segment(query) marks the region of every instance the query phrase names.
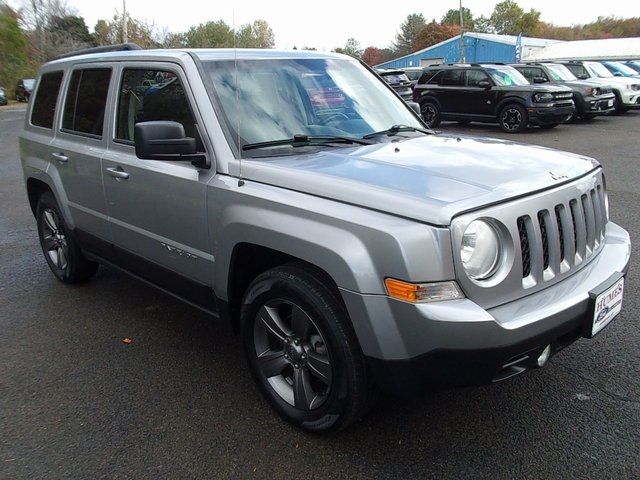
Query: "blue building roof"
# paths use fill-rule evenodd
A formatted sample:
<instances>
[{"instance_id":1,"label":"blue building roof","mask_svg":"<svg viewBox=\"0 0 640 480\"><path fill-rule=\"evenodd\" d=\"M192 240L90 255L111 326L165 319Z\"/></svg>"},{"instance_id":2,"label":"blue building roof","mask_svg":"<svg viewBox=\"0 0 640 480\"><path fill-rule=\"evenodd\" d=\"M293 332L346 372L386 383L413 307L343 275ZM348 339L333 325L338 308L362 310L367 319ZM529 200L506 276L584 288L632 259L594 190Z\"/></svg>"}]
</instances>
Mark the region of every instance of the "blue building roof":
<instances>
[{"instance_id":1,"label":"blue building roof","mask_svg":"<svg viewBox=\"0 0 640 480\"><path fill-rule=\"evenodd\" d=\"M465 61L469 63L509 63L515 61L517 36L490 34L470 32L464 34ZM376 68L398 68L426 66L433 63L452 63L461 61L460 45L461 47L460 34L445 41L405 56L377 65ZM522 37L522 59L526 59L534 52L558 41L556 40Z\"/></svg>"}]
</instances>

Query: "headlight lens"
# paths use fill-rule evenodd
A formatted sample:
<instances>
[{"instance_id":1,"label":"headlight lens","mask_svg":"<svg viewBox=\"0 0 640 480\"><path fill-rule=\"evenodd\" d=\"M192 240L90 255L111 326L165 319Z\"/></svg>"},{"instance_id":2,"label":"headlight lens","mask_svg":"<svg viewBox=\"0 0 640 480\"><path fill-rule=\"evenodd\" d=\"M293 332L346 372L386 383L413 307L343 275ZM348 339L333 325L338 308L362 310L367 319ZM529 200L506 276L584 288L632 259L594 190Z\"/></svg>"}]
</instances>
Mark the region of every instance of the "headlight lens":
<instances>
[{"instance_id":1,"label":"headlight lens","mask_svg":"<svg viewBox=\"0 0 640 480\"><path fill-rule=\"evenodd\" d=\"M535 102L546 103L553 102L554 98L553 94L549 93L536 93L533 98Z\"/></svg>"},{"instance_id":2,"label":"headlight lens","mask_svg":"<svg viewBox=\"0 0 640 480\"><path fill-rule=\"evenodd\" d=\"M483 280L492 276L495 272L499 263L501 252L500 243L497 231L492 225L485 221L481 220L475 220L468 225L463 235L460 254L463 267L466 273L471 279L478 280Z\"/></svg>"}]
</instances>

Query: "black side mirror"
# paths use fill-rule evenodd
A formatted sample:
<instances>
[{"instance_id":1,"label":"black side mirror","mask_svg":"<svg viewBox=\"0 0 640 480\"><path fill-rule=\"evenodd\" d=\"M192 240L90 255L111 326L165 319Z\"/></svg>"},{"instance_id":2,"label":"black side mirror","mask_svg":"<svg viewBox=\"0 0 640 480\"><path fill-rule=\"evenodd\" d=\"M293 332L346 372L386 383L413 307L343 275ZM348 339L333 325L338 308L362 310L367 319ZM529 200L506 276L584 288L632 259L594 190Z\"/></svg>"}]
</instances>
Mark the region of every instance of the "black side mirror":
<instances>
[{"instance_id":1,"label":"black side mirror","mask_svg":"<svg viewBox=\"0 0 640 480\"><path fill-rule=\"evenodd\" d=\"M421 116L420 106L417 102L409 101L407 102L406 102L413 111L419 116Z\"/></svg>"},{"instance_id":2,"label":"black side mirror","mask_svg":"<svg viewBox=\"0 0 640 480\"><path fill-rule=\"evenodd\" d=\"M206 161L205 155L197 155L197 143L195 138L186 137L183 125L177 122L171 121L150 121L137 123L134 132L136 156L141 159L153 160L178 161L191 160L194 165L199 167L203 167Z\"/></svg>"},{"instance_id":3,"label":"black side mirror","mask_svg":"<svg viewBox=\"0 0 640 480\"><path fill-rule=\"evenodd\" d=\"M615 72L614 75L616 77L622 77L623 75L619 72Z\"/></svg>"},{"instance_id":4,"label":"black side mirror","mask_svg":"<svg viewBox=\"0 0 640 480\"><path fill-rule=\"evenodd\" d=\"M533 79L533 83L535 84L539 84L546 83L547 81L545 78L541 77L534 77Z\"/></svg>"},{"instance_id":5,"label":"black side mirror","mask_svg":"<svg viewBox=\"0 0 640 480\"><path fill-rule=\"evenodd\" d=\"M483 88L487 90L491 88L491 82L490 82L486 80L483 80L479 82L478 85L479 88Z\"/></svg>"},{"instance_id":6,"label":"black side mirror","mask_svg":"<svg viewBox=\"0 0 640 480\"><path fill-rule=\"evenodd\" d=\"M586 74L578 74L577 77L578 79L582 80L586 80L590 77Z\"/></svg>"}]
</instances>

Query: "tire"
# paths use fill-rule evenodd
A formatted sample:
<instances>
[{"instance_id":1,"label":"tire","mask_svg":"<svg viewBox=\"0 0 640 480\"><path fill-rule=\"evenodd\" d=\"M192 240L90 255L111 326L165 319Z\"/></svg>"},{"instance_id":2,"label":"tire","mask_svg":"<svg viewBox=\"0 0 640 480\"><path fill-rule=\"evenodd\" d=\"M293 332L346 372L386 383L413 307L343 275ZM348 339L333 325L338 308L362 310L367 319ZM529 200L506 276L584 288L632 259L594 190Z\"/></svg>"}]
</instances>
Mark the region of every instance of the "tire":
<instances>
[{"instance_id":1,"label":"tire","mask_svg":"<svg viewBox=\"0 0 640 480\"><path fill-rule=\"evenodd\" d=\"M241 326L242 342L251 372L262 393L279 415L287 421L301 428L312 431L326 431L342 429L363 416L370 403L370 391L365 362L346 311L337 292L330 288L324 277L301 264L290 264L262 273L252 282L244 297L241 312Z\"/></svg>"},{"instance_id":2,"label":"tire","mask_svg":"<svg viewBox=\"0 0 640 480\"><path fill-rule=\"evenodd\" d=\"M498 119L500 126L505 133L521 133L528 127L528 113L521 105L513 103L506 106L501 110Z\"/></svg>"},{"instance_id":3,"label":"tire","mask_svg":"<svg viewBox=\"0 0 640 480\"><path fill-rule=\"evenodd\" d=\"M623 105L620 95L616 92L614 91L615 98L614 101L614 111L619 114L628 112L630 108Z\"/></svg>"},{"instance_id":4,"label":"tire","mask_svg":"<svg viewBox=\"0 0 640 480\"><path fill-rule=\"evenodd\" d=\"M46 260L53 274L62 282L71 284L85 281L92 277L96 272L98 264L85 258L66 224L55 199L51 192L45 192L40 196L37 206L36 215L39 239Z\"/></svg>"},{"instance_id":5,"label":"tire","mask_svg":"<svg viewBox=\"0 0 640 480\"><path fill-rule=\"evenodd\" d=\"M430 128L436 128L440 124L441 120L440 110L438 105L433 102L425 102L421 104L421 111L422 117L426 125Z\"/></svg>"},{"instance_id":6,"label":"tire","mask_svg":"<svg viewBox=\"0 0 640 480\"><path fill-rule=\"evenodd\" d=\"M547 130L552 129L558 126L560 124L554 123L556 124L550 124L540 125L540 128L543 129Z\"/></svg>"}]
</instances>

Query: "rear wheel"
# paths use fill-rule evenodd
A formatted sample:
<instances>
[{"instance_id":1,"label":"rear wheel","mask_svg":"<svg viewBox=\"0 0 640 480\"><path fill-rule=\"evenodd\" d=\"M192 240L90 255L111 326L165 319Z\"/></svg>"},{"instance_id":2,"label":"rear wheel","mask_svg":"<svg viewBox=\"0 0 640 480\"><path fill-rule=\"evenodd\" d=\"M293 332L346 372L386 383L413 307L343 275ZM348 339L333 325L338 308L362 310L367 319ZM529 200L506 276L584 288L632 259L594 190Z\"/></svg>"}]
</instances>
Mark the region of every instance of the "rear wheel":
<instances>
[{"instance_id":1,"label":"rear wheel","mask_svg":"<svg viewBox=\"0 0 640 480\"><path fill-rule=\"evenodd\" d=\"M423 119L426 125L430 128L436 128L440 123L440 110L437 104L433 102L426 102L421 104L421 111Z\"/></svg>"},{"instance_id":2,"label":"rear wheel","mask_svg":"<svg viewBox=\"0 0 640 480\"><path fill-rule=\"evenodd\" d=\"M369 390L364 360L346 312L337 293L327 286L327 281L318 274L296 263L270 270L260 275L252 282L245 295L241 311L242 339L251 372L262 392L276 411L286 420L304 429L318 431L334 430L343 428L363 415L368 404Z\"/></svg>"},{"instance_id":3,"label":"rear wheel","mask_svg":"<svg viewBox=\"0 0 640 480\"><path fill-rule=\"evenodd\" d=\"M521 105L515 104L511 104L504 107L499 114L499 120L500 126L505 133L519 133L525 130L528 124L528 115L525 109Z\"/></svg>"},{"instance_id":4,"label":"rear wheel","mask_svg":"<svg viewBox=\"0 0 640 480\"><path fill-rule=\"evenodd\" d=\"M51 270L58 279L66 283L76 283L87 280L95 274L99 264L90 261L85 258L76 242L70 234L70 230L66 224L55 199L52 193L46 192L39 197L36 214L39 239L45 258Z\"/></svg>"}]
</instances>

